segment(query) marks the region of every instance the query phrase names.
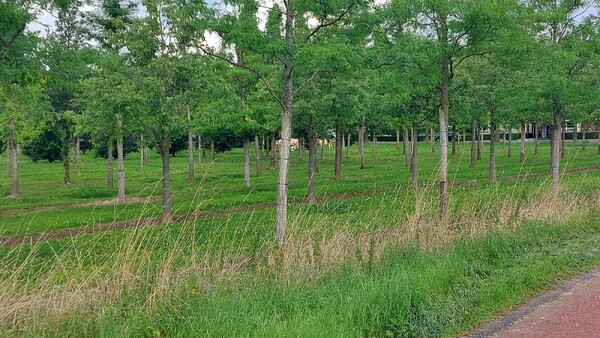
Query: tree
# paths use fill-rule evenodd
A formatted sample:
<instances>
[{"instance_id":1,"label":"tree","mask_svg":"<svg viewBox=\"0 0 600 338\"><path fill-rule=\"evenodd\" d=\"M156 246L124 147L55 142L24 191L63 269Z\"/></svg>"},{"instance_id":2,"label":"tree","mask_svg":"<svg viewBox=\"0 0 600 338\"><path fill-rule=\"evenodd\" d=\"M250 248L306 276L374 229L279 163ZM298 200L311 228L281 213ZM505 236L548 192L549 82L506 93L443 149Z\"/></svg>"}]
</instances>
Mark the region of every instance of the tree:
<instances>
[{"instance_id":1,"label":"tree","mask_svg":"<svg viewBox=\"0 0 600 338\"><path fill-rule=\"evenodd\" d=\"M413 26L433 43L432 53L437 54L434 65L439 70L435 77L438 81L437 86L440 92L439 126L440 132L440 215L443 223L447 222L448 212L448 123L450 98L449 89L455 70L467 59L474 56L480 56L484 57L490 52L482 48L484 43L491 39L494 32L501 27L502 20L501 13L505 13L507 9L504 2L482 0L471 2L460 2L445 0L423 0L415 3L412 9L415 14Z\"/></svg>"},{"instance_id":2,"label":"tree","mask_svg":"<svg viewBox=\"0 0 600 338\"><path fill-rule=\"evenodd\" d=\"M281 94L276 91L268 73L261 69L256 69L239 63L232 57L227 57L210 50L205 43L198 46L205 52L218 58L224 59L237 67L245 69L257 75L274 99L281 107L281 138L278 185L276 224L275 238L280 247L284 245L287 220L287 200L289 157L289 148L292 128L291 124L294 101L294 95L304 87L306 83L314 79L319 72L315 69L305 74L299 74L299 62L311 61L301 57L310 50L317 34L328 27L334 26L347 16L351 9L358 4L355 0L343 1L309 2L297 2L293 0L284 1L282 8L276 4L267 9L268 13L267 27L264 32L259 32L255 29L247 29L256 26L256 20L257 4L252 1L236 1L233 7L247 9L252 15L247 17L252 20L241 20L238 24L235 13L221 16L220 22L236 22L236 24L224 26L232 29L222 42L224 48L234 45L243 49L250 46L256 48L268 58L276 60L281 66L281 74L278 80L281 81L283 89ZM314 18L317 22L314 26L308 23L308 17ZM223 33L222 27L215 26L215 30L219 33ZM309 67L301 67L307 72ZM303 79L302 83L298 84L297 80Z\"/></svg>"}]
</instances>

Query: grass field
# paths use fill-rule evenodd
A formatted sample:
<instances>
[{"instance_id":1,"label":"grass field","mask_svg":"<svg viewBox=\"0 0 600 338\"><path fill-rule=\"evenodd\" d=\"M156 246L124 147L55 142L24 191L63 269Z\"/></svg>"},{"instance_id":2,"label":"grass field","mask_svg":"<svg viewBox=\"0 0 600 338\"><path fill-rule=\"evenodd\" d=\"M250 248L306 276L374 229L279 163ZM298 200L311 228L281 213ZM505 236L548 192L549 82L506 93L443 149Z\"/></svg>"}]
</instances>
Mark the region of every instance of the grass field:
<instances>
[{"instance_id":1,"label":"grass field","mask_svg":"<svg viewBox=\"0 0 600 338\"><path fill-rule=\"evenodd\" d=\"M105 231L0 249L0 331L8 335L45 336L447 336L463 332L557 280L600 263L600 224L594 218L599 209L600 170L595 143L582 152L580 143L566 142L561 201L548 200L549 143L542 143L539 157L533 157L533 144L528 144L526 163L518 164L518 143L513 144L513 157L507 159L505 146L498 146L498 183L487 182L487 151L475 170L469 169L469 144L450 160L451 194L451 219L448 228L437 223L437 150L433 155L426 144L420 145L420 178L423 188L416 192L408 188L410 174L396 145L380 143L373 158L369 150L367 170L359 171L356 147L344 162L343 179L333 180L333 150L327 151L316 181L320 201L314 205L301 203L305 193L307 159L291 161L289 231L285 250L273 248L274 203L276 192L276 171L268 171L268 159L264 158L262 178L252 177L252 188L243 190L242 153L239 149L220 155L214 163L204 161L197 172L197 183L187 184L187 154L173 157L172 170L174 208L178 214L211 210L215 213L195 216L178 223L141 227L160 210L160 159L154 154L142 172L136 153L126 158L127 205L114 205L115 192L105 188L105 161L84 155L80 174L74 173L72 185L62 185L62 164L34 163L21 157L22 197L0 199L1 236L30 234L61 229L71 229L129 219L139 226L134 229ZM8 177L3 175L1 193L8 195ZM247 206L231 213L231 207Z\"/></svg>"}]
</instances>

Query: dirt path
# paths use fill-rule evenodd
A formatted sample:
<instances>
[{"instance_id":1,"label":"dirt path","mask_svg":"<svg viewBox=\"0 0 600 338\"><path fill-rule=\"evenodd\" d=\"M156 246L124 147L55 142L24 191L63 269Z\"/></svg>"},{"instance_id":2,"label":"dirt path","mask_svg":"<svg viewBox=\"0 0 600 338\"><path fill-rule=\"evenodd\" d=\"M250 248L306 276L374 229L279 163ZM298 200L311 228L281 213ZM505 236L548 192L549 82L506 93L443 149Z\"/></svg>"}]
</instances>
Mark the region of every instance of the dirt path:
<instances>
[{"instance_id":1,"label":"dirt path","mask_svg":"<svg viewBox=\"0 0 600 338\"><path fill-rule=\"evenodd\" d=\"M465 337L480 338L486 337L511 338L526 337L530 338L563 337L591 338L600 337L600 284L600 267L592 271L560 284L554 289L539 296L510 312L505 316L478 329Z\"/></svg>"},{"instance_id":2,"label":"dirt path","mask_svg":"<svg viewBox=\"0 0 600 338\"><path fill-rule=\"evenodd\" d=\"M153 217L149 218L140 218L132 220L120 221L115 221L111 223L73 228L49 231L21 236L17 235L4 237L0 237L0 247L7 247L25 244L32 244L42 241L72 237L84 234L115 230L122 230L152 226L158 225L164 223L164 219L160 217ZM173 223L177 223L199 219L210 219L219 216L234 214L251 212L273 208L275 207L275 203L261 203L247 206L234 207L227 209L221 209L206 211L201 211L179 215L172 215L169 221ZM397 190L402 187L395 186L368 190L368 191L341 194L321 197L317 197L317 202L321 202L337 200L343 200L361 197L368 197L379 193ZM548 173L533 173L504 177L498 180L501 182L511 182L548 176ZM472 185L483 182L488 180L474 179L455 182L450 183L450 187L458 187ZM598 166L585 167L575 168L563 171L563 173L581 173L600 169ZM113 199L109 201L89 202L79 204L85 206L94 206L94 203L113 203ZM289 204L303 205L307 203L305 198L295 200ZM421 186L426 189L438 188L436 184L428 184ZM410 189L407 185L405 189ZM140 202L141 199L134 202Z\"/></svg>"}]
</instances>

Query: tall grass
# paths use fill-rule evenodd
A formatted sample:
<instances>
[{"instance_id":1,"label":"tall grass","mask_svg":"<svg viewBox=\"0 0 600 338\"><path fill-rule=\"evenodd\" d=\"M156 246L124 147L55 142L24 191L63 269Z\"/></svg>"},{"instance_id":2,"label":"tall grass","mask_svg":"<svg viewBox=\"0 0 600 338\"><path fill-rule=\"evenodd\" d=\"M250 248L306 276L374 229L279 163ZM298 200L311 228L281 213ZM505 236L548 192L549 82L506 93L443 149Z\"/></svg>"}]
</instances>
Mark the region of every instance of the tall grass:
<instances>
[{"instance_id":1,"label":"tall grass","mask_svg":"<svg viewBox=\"0 0 600 338\"><path fill-rule=\"evenodd\" d=\"M560 266L570 271L580 266L572 262L598 262L599 252L583 254L585 248L596 245L600 240L595 234L600 226L590 222L600 200L593 186L597 186L600 177L574 173L564 177L564 191L560 200L550 200L547 181L543 179L485 186L467 185L452 188L452 216L446 228L437 223L437 189L388 190L368 196L326 201L313 205L302 204L291 207L288 237L284 248L274 248L271 237L272 211L266 210L226 215L207 220L191 217L180 223L149 227L142 226L150 220L141 214L137 228L125 231L111 231L45 242L20 245L0 252L0 331L13 335L169 335L204 334L214 336L246 335L269 336L289 335L324 336L431 336L450 333L481 321L485 316L565 274L551 265L566 242L582 238L583 244ZM197 215L205 199L198 191L188 214ZM518 290L509 290L514 278L525 278L514 285ZM483 314L470 313L476 307L483 307Z\"/></svg>"}]
</instances>

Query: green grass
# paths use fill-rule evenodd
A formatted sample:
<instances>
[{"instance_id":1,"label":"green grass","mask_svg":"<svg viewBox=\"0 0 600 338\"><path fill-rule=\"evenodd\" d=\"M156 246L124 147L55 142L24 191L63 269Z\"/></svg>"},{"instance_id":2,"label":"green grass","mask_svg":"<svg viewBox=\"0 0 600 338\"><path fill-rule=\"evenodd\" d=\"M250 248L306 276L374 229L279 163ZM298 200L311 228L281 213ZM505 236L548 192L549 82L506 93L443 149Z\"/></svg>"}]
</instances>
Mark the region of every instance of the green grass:
<instances>
[{"instance_id":1,"label":"green grass","mask_svg":"<svg viewBox=\"0 0 600 338\"><path fill-rule=\"evenodd\" d=\"M160 213L160 158L152 152L148 166L140 171L138 153L128 154L125 162L127 195L133 202L125 205L112 205L105 201L116 197L116 192L107 189L105 180L105 160L94 158L89 154L82 156L81 174L73 173L73 184L67 185L62 184L63 167L60 163L33 163L27 158L20 158L21 178L21 197L17 199L0 199L0 235L22 235L44 231L107 223L117 220L136 219L142 212L149 217ZM185 213L196 210L226 209L234 206L273 203L276 195L277 170L268 171L268 158L262 158L263 177L252 177L252 189L242 189L242 153L240 149L218 155L214 163L205 162L197 170L197 183L187 184L187 156L183 152L172 159L172 177L173 207L176 213ZM395 189L409 185L410 174L401 154L392 143L383 143L378 146L374 159L367 146L367 169L363 171L358 170L358 154L353 146L350 159L344 158L343 179L333 180L333 150L326 150L326 158L322 163L316 181L317 192L319 196L351 194L376 189ZM522 165L518 163L518 143L513 144L513 157L506 158L506 146L498 146L497 170L499 178L530 173L548 173L549 143L542 142L539 157L533 157L533 144L527 143L527 161ZM465 147L461 147L459 153L450 159L449 170L451 181L480 180L486 185L488 159L487 148L475 170L469 169L469 144ZM598 165L595 146L591 145L583 152L580 145L566 142L566 157L561 164L562 169L592 166ZM307 176L306 153L302 161L292 160L290 169L289 198L291 203L305 197ZM436 182L437 176L438 153L432 154L427 144L420 144L420 182L424 184ZM9 196L9 178L4 176L0 183L0 195Z\"/></svg>"},{"instance_id":2,"label":"green grass","mask_svg":"<svg viewBox=\"0 0 600 338\"><path fill-rule=\"evenodd\" d=\"M408 190L410 174L394 144L381 144L366 171L359 171L356 152L345 163L343 180L332 179L331 151L322 165L317 182L319 196L331 197L313 205L294 203L305 195L306 162L292 161L288 237L284 251L273 247L274 208L227 214L231 206L273 204L276 192L276 173L267 170L261 178L253 178L253 189L242 189L241 150L235 150L202 167L199 183L187 184L186 155L173 158L174 203L177 214L198 210L218 210L214 216L127 230L113 230L0 249L0 296L5 310L0 314L0 335L43 336L448 336L466 331L560 279L599 264L600 224L596 220L600 170L566 173L561 177L562 200L551 201L548 195L549 181L546 175L517 180L514 175L548 172L548 144L542 144L540 156L520 165L517 157L506 158L505 148L498 147L498 183L487 182L487 162L483 160L471 171L467 152L456 154L450 161L451 179L457 182L477 180L451 188L451 216L448 228L438 225L438 189ZM116 193L104 188L104 161L85 156L81 173L70 186L61 184L62 165L30 162L22 158L22 198L0 200L0 231L5 235L22 235L46 230L72 228L128 219L144 223L145 218L160 212L158 196L160 168L155 155L141 173L134 153L126 161L128 196L141 198L128 205L95 205ZM567 141L567 154L561 168L595 167L598 160L594 146L580 152L580 146ZM421 145L421 183L435 183L437 154L428 153L429 145Z\"/></svg>"}]
</instances>

